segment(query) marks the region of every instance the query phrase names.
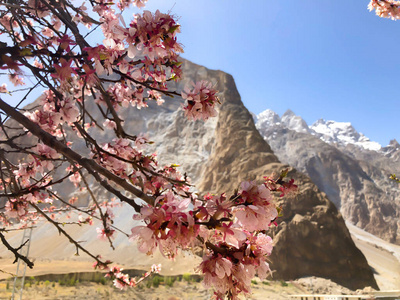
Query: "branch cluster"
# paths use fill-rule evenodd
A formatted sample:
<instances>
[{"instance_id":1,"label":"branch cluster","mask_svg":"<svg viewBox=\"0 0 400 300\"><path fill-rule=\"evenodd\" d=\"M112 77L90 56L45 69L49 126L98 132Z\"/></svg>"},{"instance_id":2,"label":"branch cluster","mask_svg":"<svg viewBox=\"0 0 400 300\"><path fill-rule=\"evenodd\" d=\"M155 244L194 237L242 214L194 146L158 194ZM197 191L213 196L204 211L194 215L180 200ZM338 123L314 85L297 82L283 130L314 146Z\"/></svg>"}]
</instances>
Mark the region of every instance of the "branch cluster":
<instances>
[{"instance_id":1,"label":"branch cluster","mask_svg":"<svg viewBox=\"0 0 400 300\"><path fill-rule=\"evenodd\" d=\"M49 222L76 247L77 252L84 252L95 260L96 266L107 270L118 288L134 286L151 273L138 280L131 279L118 268L85 249L81 242L74 239L64 227L91 224L94 218L102 222L97 230L99 238L108 241L112 248L114 235L121 231L114 226L113 203L99 197L92 189L92 182L113 196L133 207L134 219L143 221L142 225L133 227L130 234L125 234L138 243L140 251L150 254L158 248L165 257L174 258L178 253L178 249L189 250L199 245L206 249L203 261L198 269L205 275L205 286L215 286L217 298L228 297L235 300L241 292L250 293L250 279L257 273L262 279L270 272L266 258L272 252L272 240L265 232L279 215L274 199L274 191L281 191L281 196L296 189L293 182L285 182L286 172L275 178L269 178L261 185L251 182L243 182L231 196L210 194L200 197L195 194L186 175L181 174L176 165L160 166L155 156L146 153L146 145L152 143L142 135L132 135L124 125L121 111L129 106L144 110L152 100L161 105L166 97L182 97L185 101L183 108L187 118L206 120L217 115L215 107L220 101L214 84L206 81L193 82L181 92L168 89L168 82L180 80L182 73L178 55L184 51L176 39L181 27L170 14L145 12L136 14L128 25L122 17L123 11L133 4L140 8L144 6L144 0L121 0L116 3L103 0L91 0L77 6L70 0L19 0L18 5L10 2L0 3L0 35L8 37L0 45L0 67L7 72L9 80L16 86L26 85L26 77L32 83L22 101L35 89L41 87L46 89L32 108L24 110L13 107L0 98L0 188L4 205L0 215L0 221L7 227L17 224L22 228L41 220ZM92 204L84 208L75 206L76 198L65 199L57 193L58 186L68 183L89 195ZM1 240L16 257L33 266L29 259L20 255L19 249L8 244L4 234L0 233ZM85 37L100 30L104 39L102 45L90 45ZM57 216L68 211L78 214L77 220L65 223ZM102 144L95 138L105 131L114 138ZM71 141L81 139L86 149L74 148ZM11 93L4 83L0 88L0 93ZM156 266L151 272L159 272Z\"/></svg>"}]
</instances>

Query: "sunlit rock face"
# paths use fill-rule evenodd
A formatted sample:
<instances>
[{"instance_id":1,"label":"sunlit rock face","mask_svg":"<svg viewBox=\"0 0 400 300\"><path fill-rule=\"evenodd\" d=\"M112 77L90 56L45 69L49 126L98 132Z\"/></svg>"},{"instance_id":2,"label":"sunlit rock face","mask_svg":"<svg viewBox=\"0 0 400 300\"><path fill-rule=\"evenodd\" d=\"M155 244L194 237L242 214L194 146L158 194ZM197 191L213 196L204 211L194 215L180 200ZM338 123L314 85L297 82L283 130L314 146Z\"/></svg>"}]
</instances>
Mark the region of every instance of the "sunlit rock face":
<instances>
[{"instance_id":1,"label":"sunlit rock face","mask_svg":"<svg viewBox=\"0 0 400 300\"><path fill-rule=\"evenodd\" d=\"M222 104L219 109L218 117L205 122L198 121L194 122L188 121L180 107L182 99L167 99L163 106L151 105L146 109L139 110L132 108L121 111L125 128L134 133L146 132L149 139L155 142L149 152L157 151L160 164L178 163L182 172L186 172L200 193L210 192L214 193L233 192L243 180L257 180L261 182L265 176L289 167L281 163L256 128L252 116L244 106L237 90L232 76L221 71L208 70L204 67L185 61L183 65L184 81L170 87L180 92L187 83L203 79L210 80L216 84ZM293 279L305 276L318 276L328 278L344 286L354 289L370 286L377 288L372 272L364 256L355 246L340 214L333 203L314 185L308 177L291 168L288 177L293 177L299 187L299 192L294 196L280 199L279 204L284 211L277 227L271 228L270 232L275 242L275 248L271 257L271 267L274 271L273 275L274 279ZM74 193L78 196L80 205L89 204L90 198L84 193L75 193L74 189L58 186L60 192L70 195ZM91 187L101 201L109 196L101 193L92 180ZM95 137L101 142L109 141L112 136L105 132ZM130 257L134 257L137 250L134 245L125 246L121 241L121 246L129 248ZM76 149L83 149L83 141L79 140L73 142ZM124 218L124 227L129 231L132 220ZM292 124L303 126L302 121Z\"/></svg>"},{"instance_id":2,"label":"sunlit rock face","mask_svg":"<svg viewBox=\"0 0 400 300\"><path fill-rule=\"evenodd\" d=\"M309 131L302 128L287 125L288 121L284 125L279 116L273 121L266 118L262 112L257 119L257 127L282 162L288 163L309 176L319 189L324 192L340 211L345 219L358 226L388 241L395 243L400 243L400 225L399 221L400 211L400 190L398 184L389 179L389 174L400 172L400 155L399 144L394 140L386 147L382 148L378 143L371 141L363 135L357 132L349 123L319 120L309 127ZM292 114L293 118L297 120L299 117ZM268 115L272 114L269 110Z\"/></svg>"},{"instance_id":3,"label":"sunlit rock face","mask_svg":"<svg viewBox=\"0 0 400 300\"><path fill-rule=\"evenodd\" d=\"M278 227L271 229L271 233L274 237L276 245L271 258L271 265L276 279L288 279L301 277L313 274L331 279L345 286L353 288L366 285L377 287L372 273L363 255L355 246L340 214L333 203L329 201L325 194L319 191L309 178L291 168L289 175L295 179L299 186L299 193L291 198L282 198L278 203L283 209L284 216L280 221ZM287 167L280 162L269 146L256 129L252 116L243 105L232 76L220 71L208 71L209 77L217 79L222 103L214 136L215 141L198 187L203 192L209 191L220 193L236 189L242 180L257 180L261 181L263 176L279 171ZM192 72L198 67L194 65L188 69Z\"/></svg>"}]
</instances>

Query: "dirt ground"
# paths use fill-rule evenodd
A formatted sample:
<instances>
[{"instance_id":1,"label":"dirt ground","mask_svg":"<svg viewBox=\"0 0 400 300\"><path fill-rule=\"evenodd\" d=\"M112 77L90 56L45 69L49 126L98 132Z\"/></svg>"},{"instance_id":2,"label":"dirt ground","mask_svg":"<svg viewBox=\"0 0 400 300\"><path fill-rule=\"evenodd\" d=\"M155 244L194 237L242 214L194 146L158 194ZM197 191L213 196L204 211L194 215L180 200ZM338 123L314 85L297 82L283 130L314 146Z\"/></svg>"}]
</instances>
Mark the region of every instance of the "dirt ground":
<instances>
[{"instance_id":1,"label":"dirt ground","mask_svg":"<svg viewBox=\"0 0 400 300\"><path fill-rule=\"evenodd\" d=\"M22 299L42 299L47 300L54 299L75 299L79 300L98 299L127 299L150 300L206 300L212 297L212 291L204 289L202 282L188 282L184 280L176 281L170 286L163 283L156 288L148 285L153 280L149 278L150 282L145 282L137 287L121 291L113 287L109 281L104 284L91 282L85 282L77 283L73 286L62 286L57 282L44 281L33 283L29 283L29 279L25 286ZM252 300L271 299L281 300L282 299L290 299L290 295L297 294L309 293L309 280L313 281L321 287L331 284L336 285L328 281L315 278L309 278L302 281L287 282L283 281L264 281L254 280L252 286L253 294L247 298ZM12 281L0 281L0 299L10 299L13 285ZM316 286L313 287L315 292Z\"/></svg>"},{"instance_id":2,"label":"dirt ground","mask_svg":"<svg viewBox=\"0 0 400 300\"><path fill-rule=\"evenodd\" d=\"M28 269L26 274L27 278L35 277L35 280L27 281L23 293L23 299L144 299L148 300L163 299L170 300L211 299L212 291L206 290L200 282L175 281L171 286L162 282L157 288L145 283L136 288L125 291L120 291L107 282L94 281L90 278L85 281L75 282L71 287L60 283L57 274L83 272L93 274L92 261L84 257L77 257L70 254L74 251L67 250L64 241L48 231L38 231L31 251L33 257L40 258L35 261L35 266L33 270ZM381 290L400 290L400 246L391 244L381 240L350 224L347 224L355 242L367 258L369 265L373 268L375 277ZM314 277L308 277L289 282L273 281L260 281L256 279L252 285L253 294L247 299L290 299L290 295L310 293L329 294L353 294L357 292L348 290L328 280ZM162 275L171 277L181 274L194 273L194 266L199 264L200 258L187 253L174 262L156 255L150 257L133 251L133 246L120 243L121 249L111 260L125 262L119 265L126 269L131 268L147 271L154 262L162 262ZM10 278L10 274L0 272L0 299L11 299L13 282L5 279ZM12 264L13 258L9 251L2 251L0 245L0 270L12 273L16 273L16 264ZM58 251L48 252L44 246L51 244ZM17 236L14 242L17 246L21 238ZM40 276L51 276L47 278L43 278L38 281ZM370 292L365 289L364 294Z\"/></svg>"}]
</instances>

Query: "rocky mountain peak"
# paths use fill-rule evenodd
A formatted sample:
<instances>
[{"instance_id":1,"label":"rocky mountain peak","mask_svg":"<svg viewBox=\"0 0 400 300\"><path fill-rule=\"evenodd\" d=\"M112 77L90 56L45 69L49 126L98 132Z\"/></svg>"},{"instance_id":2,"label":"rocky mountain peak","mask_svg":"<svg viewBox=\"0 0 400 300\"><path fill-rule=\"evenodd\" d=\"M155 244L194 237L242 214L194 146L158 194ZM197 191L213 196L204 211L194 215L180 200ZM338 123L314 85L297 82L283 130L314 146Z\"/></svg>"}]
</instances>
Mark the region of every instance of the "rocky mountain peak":
<instances>
[{"instance_id":1,"label":"rocky mountain peak","mask_svg":"<svg viewBox=\"0 0 400 300\"><path fill-rule=\"evenodd\" d=\"M310 126L299 116L289 109L283 114L281 118L274 112L268 109L258 115L256 126L260 130L268 129L274 126L280 126L301 133L306 133L314 135L318 137L325 142L343 146L349 145L354 145L360 148L368 150L378 151L383 147L378 143L372 141L354 128L350 122L338 122L330 120L319 119Z\"/></svg>"},{"instance_id":2,"label":"rocky mountain peak","mask_svg":"<svg viewBox=\"0 0 400 300\"><path fill-rule=\"evenodd\" d=\"M284 125L289 129L293 130L297 132L308 133L312 132L311 131L309 127L305 121L299 116L297 116L294 112L289 109L282 115L282 116L281 120L283 125Z\"/></svg>"},{"instance_id":3,"label":"rocky mountain peak","mask_svg":"<svg viewBox=\"0 0 400 300\"><path fill-rule=\"evenodd\" d=\"M271 127L265 130L258 126L259 131L267 141L280 160L307 174L320 189L327 194L329 198L340 210L345 219L361 228L390 242L400 244L400 230L399 223L400 205L398 201L399 189L395 183L390 181L388 174L400 174L400 145L396 140L392 140L388 146L383 148L377 143L371 141L361 133L357 132L351 123L330 121L320 119L311 126L312 134L301 134L293 130L279 126Z\"/></svg>"},{"instance_id":4,"label":"rocky mountain peak","mask_svg":"<svg viewBox=\"0 0 400 300\"><path fill-rule=\"evenodd\" d=\"M296 115L291 109L287 109L283 115L281 116L283 117L287 117L292 118L290 117L295 117Z\"/></svg>"},{"instance_id":5,"label":"rocky mountain peak","mask_svg":"<svg viewBox=\"0 0 400 300\"><path fill-rule=\"evenodd\" d=\"M368 150L373 150L377 151L381 149L381 145L379 143L370 141L366 136L359 132L354 128L350 122L338 122L330 120L326 121L322 119L320 119L310 126L311 130L312 130L324 141L329 143L346 145L351 144L364 148Z\"/></svg>"},{"instance_id":6,"label":"rocky mountain peak","mask_svg":"<svg viewBox=\"0 0 400 300\"><path fill-rule=\"evenodd\" d=\"M273 111L269 109L267 109L255 117L257 118L254 119L257 125L255 126L264 128L268 127L278 125L281 123L281 119L278 114Z\"/></svg>"},{"instance_id":7,"label":"rocky mountain peak","mask_svg":"<svg viewBox=\"0 0 400 300\"><path fill-rule=\"evenodd\" d=\"M397 150L400 148L400 144L398 143L396 139L392 139L394 140L391 140L388 146L389 146Z\"/></svg>"},{"instance_id":8,"label":"rocky mountain peak","mask_svg":"<svg viewBox=\"0 0 400 300\"><path fill-rule=\"evenodd\" d=\"M350 122L338 122L330 120L327 121L323 119L319 119L318 121L314 123L311 127L314 131L322 135L322 139L331 140L335 142L344 142L349 143L353 142L354 143L359 140L361 136L354 128Z\"/></svg>"},{"instance_id":9,"label":"rocky mountain peak","mask_svg":"<svg viewBox=\"0 0 400 300\"><path fill-rule=\"evenodd\" d=\"M274 279L282 279L304 277L311 273L321 277L328 278L347 287L353 288L365 285L377 286L367 262L360 251L356 248L345 225L341 215L331 201L312 183L310 179L292 168L289 173L289 177L294 179L300 188L296 195L288 198L284 197L279 199L278 204L284 212L284 216L279 221L279 225L271 229L271 233L275 240L275 248L271 258L271 267L275 270ZM241 101L232 76L222 72L209 71L208 76L215 76L218 80L221 100L222 104L214 134L215 140L207 162L202 170L202 180L197 186L199 190L205 192L220 193L235 189L242 180L253 180L262 181L263 176L279 172L289 166L280 163L270 147L257 130L252 117ZM267 121L277 120L277 116L271 112L264 113ZM295 120L294 125L302 124L302 119L295 117L288 120L288 124L293 124L290 120Z\"/></svg>"},{"instance_id":10,"label":"rocky mountain peak","mask_svg":"<svg viewBox=\"0 0 400 300\"><path fill-rule=\"evenodd\" d=\"M386 145L388 146L382 148L382 152L385 156L390 158L394 160L394 161L398 161L400 156L400 144L396 141L398 140L394 139L390 141L389 145Z\"/></svg>"}]
</instances>

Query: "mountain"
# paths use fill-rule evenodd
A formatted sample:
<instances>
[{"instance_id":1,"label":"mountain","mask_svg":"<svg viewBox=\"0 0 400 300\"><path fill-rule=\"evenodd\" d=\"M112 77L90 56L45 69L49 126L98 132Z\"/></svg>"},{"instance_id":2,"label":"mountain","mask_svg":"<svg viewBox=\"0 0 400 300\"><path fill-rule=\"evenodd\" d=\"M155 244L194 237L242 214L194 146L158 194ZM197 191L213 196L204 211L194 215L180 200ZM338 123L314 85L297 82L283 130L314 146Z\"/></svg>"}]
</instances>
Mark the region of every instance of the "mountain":
<instances>
[{"instance_id":1,"label":"mountain","mask_svg":"<svg viewBox=\"0 0 400 300\"><path fill-rule=\"evenodd\" d=\"M355 145L361 148L368 150L372 150L377 151L381 149L381 145L379 143L371 141L365 136L361 133L357 132L352 125L348 122L343 122L327 121L320 119L310 126L310 132L317 136L322 140L328 143L333 144L345 145L350 144ZM302 132L295 129L292 129L298 132Z\"/></svg>"},{"instance_id":2,"label":"mountain","mask_svg":"<svg viewBox=\"0 0 400 300\"><path fill-rule=\"evenodd\" d=\"M361 286L366 284L376 286L370 270L363 255L355 246L340 214L335 207L324 194L320 192L310 179L292 168L288 176L295 178L300 188L298 194L291 198L281 198L279 205L283 208L284 215L277 228L271 229L275 242L275 249L271 257L271 264L275 279L289 279L312 275L329 278L347 287ZM214 143L206 164L202 166L201 179L197 185L200 191L221 193L235 189L242 180L262 180L263 176L278 172L287 167L280 162L255 127L252 116L244 106L241 100L232 77L224 72L207 70L206 78L210 78L218 83L222 103L214 131ZM191 77L198 72L195 64L187 63L184 68L184 73Z\"/></svg>"},{"instance_id":3,"label":"mountain","mask_svg":"<svg viewBox=\"0 0 400 300\"><path fill-rule=\"evenodd\" d=\"M180 92L188 82L204 79L217 83L217 87L222 104L220 108L218 117L205 123L201 121L192 122L187 120L180 108L182 99L168 99L162 107L150 104L150 108L139 110L130 108L123 111L124 126L134 129L134 133L147 132L151 140L155 142L151 152L157 151L161 164L179 163L182 171L186 172L201 193L211 192L215 193L232 192L244 180L255 180L262 181L263 177L289 167L280 162L267 143L256 128L252 116L244 106L237 90L232 76L221 71L216 71L185 61L183 65L184 80L177 84L171 84L171 88ZM271 228L270 233L274 238L275 248L271 257L271 267L274 271L273 278L287 280L307 276L317 276L327 278L351 289L356 289L368 286L377 287L372 271L362 253L355 245L341 215L333 203L317 187L309 177L290 167L289 175L295 179L300 191L291 197L280 198L277 203L282 207L284 216L280 219L277 227ZM124 251L132 260L138 251L135 245L128 246L120 242L116 246ZM79 200L80 205L89 204L88 194L82 193L75 193ZM108 198L92 181L92 187L100 201ZM130 218L123 221L124 230L128 231L134 224ZM88 240L88 235L79 230L76 237L83 241ZM291 121L289 115L287 121L292 126L304 126L301 121ZM66 193L73 194L74 190L60 185L58 189ZM106 141L111 138L105 133L96 137L100 141ZM83 147L83 141L73 141L76 148ZM54 260L58 254L54 253L50 255ZM52 243L41 243L40 247ZM65 249L61 244L57 249ZM44 254L42 250L39 254L42 258ZM64 250L61 255L65 257Z\"/></svg>"},{"instance_id":4,"label":"mountain","mask_svg":"<svg viewBox=\"0 0 400 300\"><path fill-rule=\"evenodd\" d=\"M307 133L311 133L311 131L306 122L300 117L295 115L293 111L289 110L287 110L282 116L281 121L284 126L292 130L299 132Z\"/></svg>"},{"instance_id":5,"label":"mountain","mask_svg":"<svg viewBox=\"0 0 400 300\"><path fill-rule=\"evenodd\" d=\"M274 122L270 119L266 120L264 112L260 114L256 124L258 129L282 162L288 163L309 176L319 189L324 192L340 211L345 219L363 229L393 243L400 243L400 230L399 226L400 206L399 188L397 184L388 178L390 174L400 170L399 151L398 143L394 140L386 147L382 148L378 143L370 141L367 137L357 132L350 123L319 120L309 127L309 132L305 129L286 125L294 122L299 123L300 117L288 112L294 121L286 120L283 124L282 120L286 113L281 118L274 116ZM269 109L267 115L274 115Z\"/></svg>"}]
</instances>

